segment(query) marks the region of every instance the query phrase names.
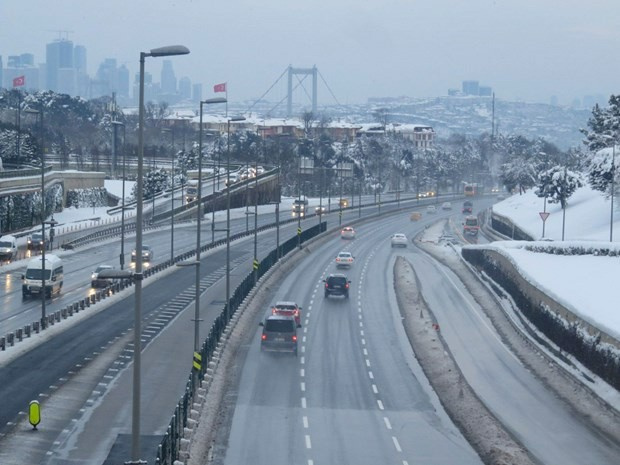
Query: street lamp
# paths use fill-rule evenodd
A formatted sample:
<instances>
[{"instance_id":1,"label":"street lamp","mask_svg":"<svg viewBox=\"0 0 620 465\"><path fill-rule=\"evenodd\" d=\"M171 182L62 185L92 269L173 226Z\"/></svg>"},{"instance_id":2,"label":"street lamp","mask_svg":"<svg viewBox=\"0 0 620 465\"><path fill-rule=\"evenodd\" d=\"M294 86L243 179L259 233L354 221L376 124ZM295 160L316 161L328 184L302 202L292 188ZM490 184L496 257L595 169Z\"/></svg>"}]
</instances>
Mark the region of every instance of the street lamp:
<instances>
[{"instance_id":1,"label":"street lamp","mask_svg":"<svg viewBox=\"0 0 620 465\"><path fill-rule=\"evenodd\" d=\"M611 197L610 220L610 242L613 242L613 229L614 207L614 200L615 178L615 154L616 138L613 136L607 134L602 136L613 143L612 154L611 179Z\"/></svg>"},{"instance_id":2,"label":"street lamp","mask_svg":"<svg viewBox=\"0 0 620 465\"><path fill-rule=\"evenodd\" d=\"M171 186L170 190L171 194L171 238L170 259L170 263L173 264L174 262L174 204L174 178L175 174L174 167L174 160L175 156L174 149L174 129L164 128L161 132L170 133L171 135L171 147L172 151L171 158Z\"/></svg>"},{"instance_id":3,"label":"street lamp","mask_svg":"<svg viewBox=\"0 0 620 465\"><path fill-rule=\"evenodd\" d=\"M136 216L136 256L134 277L135 281L134 335L133 395L132 402L132 462L138 463L140 451L140 387L141 353L141 318L142 296L142 277L143 213L143 169L144 147L144 69L146 57L160 57L189 54L189 49L180 45L176 45L153 49L148 52L140 52L139 95L138 155L137 178L137 188L136 193L137 197Z\"/></svg>"},{"instance_id":4,"label":"street lamp","mask_svg":"<svg viewBox=\"0 0 620 465\"><path fill-rule=\"evenodd\" d=\"M43 132L43 111L28 108L24 110L27 113L39 116L41 139L41 228L43 245L42 246L42 273L41 277L42 281L41 294L41 328L46 329L46 297L45 276L46 272L45 263L45 252L47 245L45 233L45 150Z\"/></svg>"},{"instance_id":5,"label":"street lamp","mask_svg":"<svg viewBox=\"0 0 620 465\"><path fill-rule=\"evenodd\" d=\"M197 211L196 253L195 272L195 306L194 351L198 352L200 348L199 335L200 297L200 263L201 241L201 220L203 215L202 204L202 152L203 130L203 106L208 104L221 103L227 102L225 98L217 98L200 101L199 147L198 154L198 162Z\"/></svg>"},{"instance_id":6,"label":"street lamp","mask_svg":"<svg viewBox=\"0 0 620 465\"><path fill-rule=\"evenodd\" d=\"M125 222L125 152L125 124L121 122L117 121L112 121L113 126L114 130L114 143L113 143L115 154L117 151L117 127L122 125L123 133L123 141L122 150L123 154L122 175L122 191L121 208L122 212L121 225L121 250L119 258L120 262L120 269L123 270L124 268L124 244Z\"/></svg>"},{"instance_id":7,"label":"street lamp","mask_svg":"<svg viewBox=\"0 0 620 465\"><path fill-rule=\"evenodd\" d=\"M247 118L241 116L227 118L227 183L226 181L227 189L227 210L226 233L226 308L226 322L228 322L230 317L230 241L230 210L231 198L230 193L231 189L230 182L230 123L233 122L243 121Z\"/></svg>"}]
</instances>

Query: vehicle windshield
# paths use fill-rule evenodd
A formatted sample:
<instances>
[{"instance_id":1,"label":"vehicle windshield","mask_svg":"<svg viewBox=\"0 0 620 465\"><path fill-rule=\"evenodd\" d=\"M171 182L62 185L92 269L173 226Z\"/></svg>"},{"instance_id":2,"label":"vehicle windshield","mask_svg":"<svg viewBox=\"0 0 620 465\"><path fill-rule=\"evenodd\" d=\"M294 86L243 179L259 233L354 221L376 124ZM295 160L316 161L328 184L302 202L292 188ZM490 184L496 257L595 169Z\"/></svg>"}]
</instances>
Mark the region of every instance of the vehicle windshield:
<instances>
[{"instance_id":1,"label":"vehicle windshield","mask_svg":"<svg viewBox=\"0 0 620 465\"><path fill-rule=\"evenodd\" d=\"M478 224L478 223L477 219L466 219L465 225L466 224L468 226L477 226Z\"/></svg>"},{"instance_id":2,"label":"vehicle windshield","mask_svg":"<svg viewBox=\"0 0 620 465\"><path fill-rule=\"evenodd\" d=\"M331 277L328 279L328 283L331 285L342 285L346 284L346 278L344 277Z\"/></svg>"},{"instance_id":3,"label":"vehicle windshield","mask_svg":"<svg viewBox=\"0 0 620 465\"><path fill-rule=\"evenodd\" d=\"M0 241L0 248L10 248L12 247L12 243L7 241Z\"/></svg>"},{"instance_id":4,"label":"vehicle windshield","mask_svg":"<svg viewBox=\"0 0 620 465\"><path fill-rule=\"evenodd\" d=\"M297 308L293 305L285 304L277 304L275 308L279 310L294 310Z\"/></svg>"},{"instance_id":5,"label":"vehicle windshield","mask_svg":"<svg viewBox=\"0 0 620 465\"><path fill-rule=\"evenodd\" d=\"M98 273L104 270L110 269L113 267L109 266L98 266L95 271L97 273Z\"/></svg>"},{"instance_id":6,"label":"vehicle windshield","mask_svg":"<svg viewBox=\"0 0 620 465\"><path fill-rule=\"evenodd\" d=\"M26 279L37 280L41 280L43 275L42 270L43 269L27 269L25 276ZM47 269L45 270L45 274L44 276L46 280L50 280L50 276L51 270Z\"/></svg>"},{"instance_id":7,"label":"vehicle windshield","mask_svg":"<svg viewBox=\"0 0 620 465\"><path fill-rule=\"evenodd\" d=\"M265 330L271 332L294 332L294 321L287 319L268 319L265 324Z\"/></svg>"},{"instance_id":8,"label":"vehicle windshield","mask_svg":"<svg viewBox=\"0 0 620 465\"><path fill-rule=\"evenodd\" d=\"M41 240L42 236L41 233L35 233L31 235L32 240L38 241L36 240Z\"/></svg>"}]
</instances>

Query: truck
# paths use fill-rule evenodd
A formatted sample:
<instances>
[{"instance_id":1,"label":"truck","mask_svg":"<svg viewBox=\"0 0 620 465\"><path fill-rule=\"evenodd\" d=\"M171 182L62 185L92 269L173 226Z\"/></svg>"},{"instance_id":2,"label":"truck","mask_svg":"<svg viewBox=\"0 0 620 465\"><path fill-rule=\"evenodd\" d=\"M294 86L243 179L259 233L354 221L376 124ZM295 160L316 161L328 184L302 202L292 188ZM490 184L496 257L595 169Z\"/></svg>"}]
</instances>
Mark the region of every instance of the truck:
<instances>
[{"instance_id":1,"label":"truck","mask_svg":"<svg viewBox=\"0 0 620 465\"><path fill-rule=\"evenodd\" d=\"M466 217L463 226L463 235L468 236L477 237L479 230L479 226L478 217L471 215Z\"/></svg>"},{"instance_id":2,"label":"truck","mask_svg":"<svg viewBox=\"0 0 620 465\"><path fill-rule=\"evenodd\" d=\"M306 197L302 196L293 201L292 208L292 217L304 217L306 213L308 206L308 201Z\"/></svg>"},{"instance_id":3,"label":"truck","mask_svg":"<svg viewBox=\"0 0 620 465\"><path fill-rule=\"evenodd\" d=\"M197 195L198 191L198 181L194 180L188 182L186 189L185 198L186 203L192 202L192 201L196 200Z\"/></svg>"}]
</instances>

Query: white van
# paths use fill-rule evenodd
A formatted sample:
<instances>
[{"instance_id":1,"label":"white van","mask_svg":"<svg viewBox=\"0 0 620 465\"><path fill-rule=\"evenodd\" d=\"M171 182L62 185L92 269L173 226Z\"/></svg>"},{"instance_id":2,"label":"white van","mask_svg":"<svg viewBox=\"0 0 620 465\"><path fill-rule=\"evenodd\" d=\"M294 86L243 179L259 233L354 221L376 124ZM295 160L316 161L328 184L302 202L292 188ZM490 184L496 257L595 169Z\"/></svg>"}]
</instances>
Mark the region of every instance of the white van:
<instances>
[{"instance_id":1,"label":"white van","mask_svg":"<svg viewBox=\"0 0 620 465\"><path fill-rule=\"evenodd\" d=\"M0 237L0 260L14 260L17 254L17 250L16 239L14 236L8 235Z\"/></svg>"},{"instance_id":2,"label":"white van","mask_svg":"<svg viewBox=\"0 0 620 465\"><path fill-rule=\"evenodd\" d=\"M55 293L60 293L63 285L63 266L62 261L58 256L51 254L47 254L45 258L45 275L43 275L43 261L41 256L35 258L29 261L26 272L22 277L23 282L22 287L22 294L24 298L34 294L40 295L42 291L42 277L45 277L45 290L46 296L50 297Z\"/></svg>"}]
</instances>

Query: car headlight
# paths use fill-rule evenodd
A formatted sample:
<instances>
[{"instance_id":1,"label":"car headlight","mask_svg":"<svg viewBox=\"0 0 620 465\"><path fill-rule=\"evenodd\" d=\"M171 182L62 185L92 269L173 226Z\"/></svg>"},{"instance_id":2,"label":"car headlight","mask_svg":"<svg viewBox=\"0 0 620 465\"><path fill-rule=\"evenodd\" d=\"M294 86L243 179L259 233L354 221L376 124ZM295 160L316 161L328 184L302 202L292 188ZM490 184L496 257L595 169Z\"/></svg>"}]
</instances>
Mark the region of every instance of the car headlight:
<instances>
[{"instance_id":1,"label":"car headlight","mask_svg":"<svg viewBox=\"0 0 620 465\"><path fill-rule=\"evenodd\" d=\"M98 274L94 273L91 275L91 279L93 280L97 279L97 275Z\"/></svg>"}]
</instances>

